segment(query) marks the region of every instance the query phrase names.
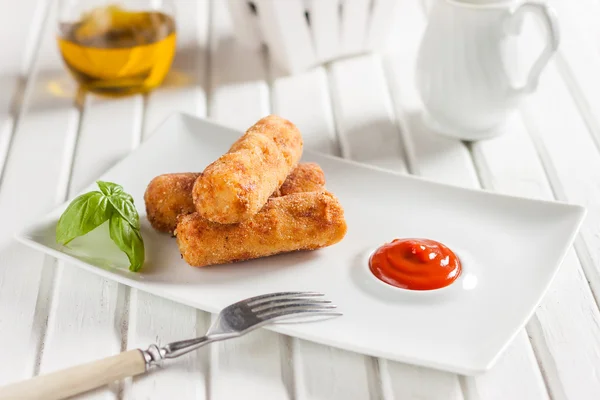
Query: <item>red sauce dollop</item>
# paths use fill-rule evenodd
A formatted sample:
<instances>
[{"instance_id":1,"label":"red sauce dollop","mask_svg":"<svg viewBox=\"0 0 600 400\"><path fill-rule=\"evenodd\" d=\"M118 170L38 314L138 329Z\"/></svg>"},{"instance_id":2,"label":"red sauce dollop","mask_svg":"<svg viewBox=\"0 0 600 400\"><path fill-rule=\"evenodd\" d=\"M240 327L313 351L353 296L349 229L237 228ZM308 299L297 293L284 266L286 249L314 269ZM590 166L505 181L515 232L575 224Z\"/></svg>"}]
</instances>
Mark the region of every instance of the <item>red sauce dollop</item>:
<instances>
[{"instance_id":1,"label":"red sauce dollop","mask_svg":"<svg viewBox=\"0 0 600 400\"><path fill-rule=\"evenodd\" d=\"M457 256L446 246L436 241L425 239L396 239L386 244L376 250L369 260L369 266L372 273L380 280L398 288L413 290L433 290L448 286L458 278L461 272L461 264Z\"/></svg>"}]
</instances>

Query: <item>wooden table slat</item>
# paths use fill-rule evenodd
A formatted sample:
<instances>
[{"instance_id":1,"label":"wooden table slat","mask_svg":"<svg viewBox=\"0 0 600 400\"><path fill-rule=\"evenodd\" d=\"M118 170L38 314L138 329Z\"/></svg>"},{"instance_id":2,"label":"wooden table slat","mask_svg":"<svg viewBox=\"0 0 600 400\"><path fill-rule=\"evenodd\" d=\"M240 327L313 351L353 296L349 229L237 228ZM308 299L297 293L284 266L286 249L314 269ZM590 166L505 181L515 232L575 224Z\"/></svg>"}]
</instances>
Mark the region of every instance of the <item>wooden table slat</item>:
<instances>
[{"instance_id":1,"label":"wooden table slat","mask_svg":"<svg viewBox=\"0 0 600 400\"><path fill-rule=\"evenodd\" d=\"M597 111L600 106L600 96L598 76L598 68L600 68L600 29L597 22L600 10L600 3L593 0L582 0L572 4L559 0L544 0L556 10L559 19L561 31L561 44L556 59L556 64L573 98L572 99L578 107L595 140L596 144L600 149L600 116ZM535 48L539 49L542 45L542 40L538 36Z\"/></svg>"},{"instance_id":2,"label":"wooden table slat","mask_svg":"<svg viewBox=\"0 0 600 400\"><path fill-rule=\"evenodd\" d=\"M170 115L178 112L182 112L206 118L207 111L208 75L209 71L208 64L209 60L208 41L210 19L209 0L197 0L193 2L186 0L174 0L177 24L177 47L175 57L170 71L162 85L149 94L146 99L143 132L145 139Z\"/></svg>"},{"instance_id":3,"label":"wooden table slat","mask_svg":"<svg viewBox=\"0 0 600 400\"><path fill-rule=\"evenodd\" d=\"M191 1L179 0L174 3L178 28L177 51L171 71L164 84L147 96L144 117L142 140L146 140L163 121L175 112L185 112L202 117L206 117L206 88L209 18L209 1ZM144 348L153 343L165 344L174 341L182 340L204 335L210 323L210 315L199 310L132 288L129 304L129 316L127 348ZM202 349L169 364L167 368L158 369L145 376L133 378L125 385L124 398L176 398L182 400L208 398L208 390L210 349Z\"/></svg>"},{"instance_id":4,"label":"wooden table slat","mask_svg":"<svg viewBox=\"0 0 600 400\"><path fill-rule=\"evenodd\" d=\"M525 109L534 124L531 131L539 133L534 138L543 161L554 192L559 199L578 203L588 207L588 215L582 227L576 246L578 254L597 301L600 297L600 204L598 198L600 191L597 183L600 178L600 115L597 111L600 107L600 80L597 75L600 68L600 54L597 43L591 43L590 32L586 32L580 28L577 16L586 11L579 6L571 10L560 2L556 1L552 3L560 13L560 19L564 34L559 56L546 72L546 83L532 96ZM541 34L531 40L531 48L541 45Z\"/></svg>"},{"instance_id":5,"label":"wooden table slat","mask_svg":"<svg viewBox=\"0 0 600 400\"><path fill-rule=\"evenodd\" d=\"M302 132L305 149L308 149L334 155L339 155L339 149L332 112L326 71L321 67L296 75L273 78L272 89L272 101L273 113L277 114L294 122Z\"/></svg>"},{"instance_id":6,"label":"wooden table slat","mask_svg":"<svg viewBox=\"0 0 600 400\"><path fill-rule=\"evenodd\" d=\"M574 104L568 101L567 88L552 65L543 83L523 108L525 118L555 196L561 199L585 205L589 209L575 244L577 255L587 277L582 277L573 256L570 264L575 266L566 282L564 292L551 303L556 307L555 311L546 314L539 320L549 324L539 329L540 347L551 354L541 357L552 361L547 372L552 374L550 382L555 388L552 392L578 393L580 398L587 398L583 395L600 394L600 382L594 368L600 361L600 344L598 340L599 314L588 287L588 282L596 293L597 300L600 287L600 276L597 264L598 260L600 204L595 196L600 195L598 184L600 177L600 155ZM565 302L572 304L574 308L561 308ZM563 263L561 274L568 268L568 264ZM563 334L569 338L566 347Z\"/></svg>"},{"instance_id":7,"label":"wooden table slat","mask_svg":"<svg viewBox=\"0 0 600 400\"><path fill-rule=\"evenodd\" d=\"M538 361L543 369L546 381L554 399L568 398L585 399L584 393L592 393L598 390L598 381L593 378L593 365L600 363L597 338L599 326L599 314L575 253L572 248L568 253L554 282L527 327ZM512 123L503 136L493 140L476 144L473 148L477 164L487 172L481 177L485 187L507 194L547 199L552 199L553 195L542 166L538 159L535 148L524 127ZM564 346L564 338L569 338L569 347ZM513 163L506 163L506 158L509 154Z\"/></svg>"},{"instance_id":8,"label":"wooden table slat","mask_svg":"<svg viewBox=\"0 0 600 400\"><path fill-rule=\"evenodd\" d=\"M568 92L569 79L564 80L552 62L547 71L543 74L538 91L525 101L522 114L524 125L509 125L504 135L491 141L476 143L474 150L480 169L486 171L483 181L486 187L506 193L548 199L557 198L584 204L590 184L594 187L594 167L600 160L598 152L577 108L578 101L573 101ZM574 398L579 399L596 398L600 393L599 382L594 366L599 364L599 312L576 254L571 249L564 260L558 274L536 313L527 326L536 355L543 370L548 388L554 399ZM523 57L541 47L541 37L530 30L522 33L527 38L522 49ZM560 16L561 25L568 30L567 37L574 33L569 28L573 21L569 21L569 14L562 12ZM596 229L587 217L580 237L596 239L585 227ZM567 39L560 48L565 52L577 43ZM591 209L593 216L598 210L597 202L592 202ZM575 244L581 257L581 239Z\"/></svg>"},{"instance_id":9,"label":"wooden table slat","mask_svg":"<svg viewBox=\"0 0 600 400\"><path fill-rule=\"evenodd\" d=\"M334 62L331 67L329 73L334 115L339 136L342 155L347 158L400 172L406 172L407 170L403 145L393 114L391 102L386 86L381 59L375 56L364 56Z\"/></svg>"},{"instance_id":10,"label":"wooden table slat","mask_svg":"<svg viewBox=\"0 0 600 400\"><path fill-rule=\"evenodd\" d=\"M30 73L36 56L39 52L39 46L42 40L42 30L44 26L52 0L24 0L10 5L10 8L6 7L0 15L0 46L2 49L2 62L0 65L0 75L17 77L20 75L25 76Z\"/></svg>"},{"instance_id":11,"label":"wooden table slat","mask_svg":"<svg viewBox=\"0 0 600 400\"><path fill-rule=\"evenodd\" d=\"M49 211L66 197L79 120L79 112L74 103L76 86L68 80L60 88L61 97L46 90L49 83L60 82L66 74L59 57L55 51L54 26L51 18L36 18L34 22L46 21L42 26L31 26L32 31L39 29L43 38L28 77L18 123L15 128L9 153L6 160L0 192L0 241L2 248L0 255L0 340L6 344L2 358L11 361L0 365L0 384L29 377L36 372L45 335L54 275L54 259L14 242L6 243L12 234L39 216ZM12 27L21 28L33 11L30 7ZM20 2L19 7L33 4ZM39 7L45 12L47 8Z\"/></svg>"}]
</instances>

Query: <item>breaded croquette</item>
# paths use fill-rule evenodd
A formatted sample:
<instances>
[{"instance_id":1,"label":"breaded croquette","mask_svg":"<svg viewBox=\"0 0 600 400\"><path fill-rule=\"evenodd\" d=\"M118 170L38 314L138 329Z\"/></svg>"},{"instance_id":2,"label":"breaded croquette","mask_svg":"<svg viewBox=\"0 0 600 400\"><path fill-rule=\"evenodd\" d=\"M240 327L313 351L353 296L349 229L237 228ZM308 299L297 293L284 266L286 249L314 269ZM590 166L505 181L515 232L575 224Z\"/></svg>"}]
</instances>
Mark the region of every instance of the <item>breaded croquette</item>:
<instances>
[{"instance_id":1,"label":"breaded croquette","mask_svg":"<svg viewBox=\"0 0 600 400\"><path fill-rule=\"evenodd\" d=\"M193 188L193 201L199 214L210 221L224 224L237 223L252 217L264 206L268 199L282 184L297 164L302 154L302 138L298 129L290 122L277 116L271 115L260 120L232 145L229 151L207 167L197 179Z\"/></svg>"},{"instance_id":2,"label":"breaded croquette","mask_svg":"<svg viewBox=\"0 0 600 400\"><path fill-rule=\"evenodd\" d=\"M191 194L193 186L200 173L172 173L158 176L153 179L149 184L144 195L147 217L154 229L163 232L173 232L177 223L177 217L181 214L188 214L195 211L195 208Z\"/></svg>"},{"instance_id":3,"label":"breaded croquette","mask_svg":"<svg viewBox=\"0 0 600 400\"><path fill-rule=\"evenodd\" d=\"M175 230L177 223L177 217L182 214L189 214L195 212L195 208L192 198L192 187L200 173L173 173L157 176L151 181L146 190L144 197L146 207L147 217L152 226L158 231L171 233ZM295 193L324 190L325 178L322 170L317 163L300 163L291 173L280 188L273 193L274 197Z\"/></svg>"},{"instance_id":4,"label":"breaded croquette","mask_svg":"<svg viewBox=\"0 0 600 400\"><path fill-rule=\"evenodd\" d=\"M343 209L336 197L327 191L298 193L269 199L266 205L254 216L238 224L221 224L208 221L197 213L189 214L181 217L177 226L176 233L177 242L183 259L190 265L198 267L251 259L299 250L312 250L332 245L343 239L347 229Z\"/></svg>"},{"instance_id":5,"label":"breaded croquette","mask_svg":"<svg viewBox=\"0 0 600 400\"><path fill-rule=\"evenodd\" d=\"M325 176L323 171L317 163L300 163L297 166L287 178L281 186L274 194L274 196L283 196L294 193L310 192L323 190L325 185Z\"/></svg>"}]
</instances>

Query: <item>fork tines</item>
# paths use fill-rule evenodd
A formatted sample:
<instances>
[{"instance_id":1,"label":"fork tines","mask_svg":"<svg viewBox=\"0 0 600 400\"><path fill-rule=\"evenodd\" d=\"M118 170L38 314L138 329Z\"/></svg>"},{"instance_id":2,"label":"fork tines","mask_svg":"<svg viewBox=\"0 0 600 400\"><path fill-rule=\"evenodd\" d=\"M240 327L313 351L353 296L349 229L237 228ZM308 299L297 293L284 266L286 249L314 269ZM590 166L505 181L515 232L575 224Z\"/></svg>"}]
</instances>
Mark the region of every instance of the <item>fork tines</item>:
<instances>
[{"instance_id":1,"label":"fork tines","mask_svg":"<svg viewBox=\"0 0 600 400\"><path fill-rule=\"evenodd\" d=\"M272 300L285 299L289 299L307 297L323 297L324 294L317 292L305 291L307 292L280 292L261 295L244 300L245 303L249 306L251 306L262 303Z\"/></svg>"},{"instance_id":2,"label":"fork tines","mask_svg":"<svg viewBox=\"0 0 600 400\"><path fill-rule=\"evenodd\" d=\"M257 317L263 320L268 320L285 317L318 315L329 316L341 315L340 311L336 311L337 306L328 300L322 299L324 294L316 292L280 292L255 297L245 300L246 304Z\"/></svg>"}]
</instances>

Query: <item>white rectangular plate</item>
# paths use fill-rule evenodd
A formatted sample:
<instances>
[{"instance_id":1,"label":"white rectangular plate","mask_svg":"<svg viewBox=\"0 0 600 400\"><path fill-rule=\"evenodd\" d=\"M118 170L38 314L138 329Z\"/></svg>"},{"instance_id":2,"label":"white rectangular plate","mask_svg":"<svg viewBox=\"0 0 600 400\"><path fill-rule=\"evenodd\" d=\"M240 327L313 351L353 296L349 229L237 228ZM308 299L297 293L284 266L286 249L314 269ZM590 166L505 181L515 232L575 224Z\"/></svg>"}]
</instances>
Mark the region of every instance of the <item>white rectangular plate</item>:
<instances>
[{"instance_id":1,"label":"white rectangular plate","mask_svg":"<svg viewBox=\"0 0 600 400\"><path fill-rule=\"evenodd\" d=\"M339 306L344 316L321 322L272 325L269 329L312 341L384 358L467 374L475 374L489 369L503 350L531 316L556 273L567 250L574 238L585 212L582 207L558 203L530 200L459 188L401 175L306 151L302 160L318 162L326 173L327 188L339 198L345 210L349 230L343 241L331 247L311 252L298 252L228 265L194 268L182 261L175 240L152 229L145 218L143 196L147 184L154 176L170 172L199 171L226 151L240 133L204 120L178 113L168 119L148 141L99 179L120 184L133 196L141 216L147 261L141 273L129 273L126 258L110 240L105 225L65 247L55 244L55 225L66 203L18 236L20 241L63 260L118 282L195 307L212 312L241 299L270 292L310 290L323 292ZM401 237L419 237L437 240L454 249L462 261L464 269L460 278L448 288L430 292L415 292L392 288L371 276L366 265L369 253L379 245ZM95 185L84 191L96 190Z\"/></svg>"}]
</instances>

